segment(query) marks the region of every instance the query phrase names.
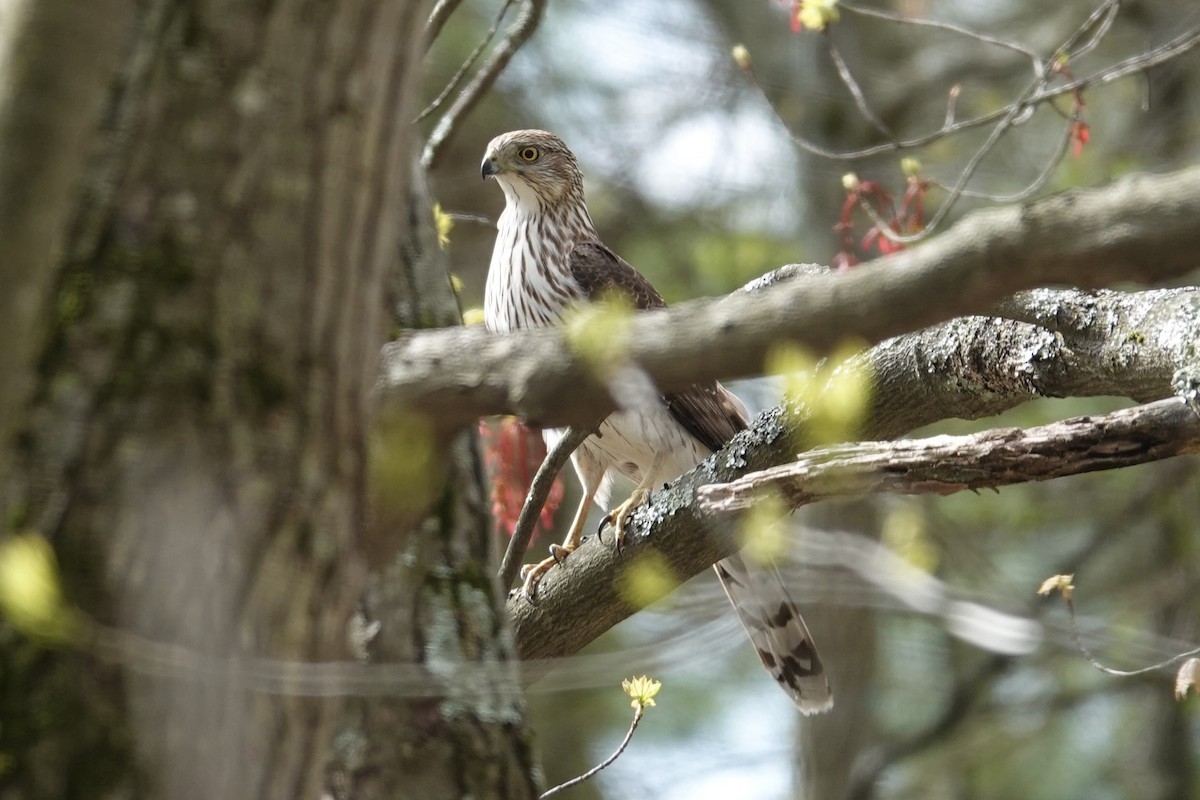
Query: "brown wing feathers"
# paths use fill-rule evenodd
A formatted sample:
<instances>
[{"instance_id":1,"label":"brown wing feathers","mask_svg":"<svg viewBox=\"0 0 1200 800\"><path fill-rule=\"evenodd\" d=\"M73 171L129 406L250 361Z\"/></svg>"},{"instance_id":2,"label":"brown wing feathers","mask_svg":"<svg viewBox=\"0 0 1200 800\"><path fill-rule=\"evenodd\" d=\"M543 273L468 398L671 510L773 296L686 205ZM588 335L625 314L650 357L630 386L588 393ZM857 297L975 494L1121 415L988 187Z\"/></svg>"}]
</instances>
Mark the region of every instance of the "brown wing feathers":
<instances>
[{"instance_id":1,"label":"brown wing feathers","mask_svg":"<svg viewBox=\"0 0 1200 800\"><path fill-rule=\"evenodd\" d=\"M626 262L602 244L591 242L577 245L571 253L569 266L573 276L590 301L602 300L605 295L620 295L631 301L637 310L646 310L666 307L666 303L650 282ZM728 391L715 380L663 395L663 399L674 418L711 451L716 451L747 425L746 419Z\"/></svg>"},{"instance_id":2,"label":"brown wing feathers","mask_svg":"<svg viewBox=\"0 0 1200 800\"><path fill-rule=\"evenodd\" d=\"M607 295L620 295L632 302L635 309L644 310L666 307L666 303L650 282L626 262L599 242L586 242L577 245L570 254L569 265L572 275L590 301L601 301Z\"/></svg>"}]
</instances>

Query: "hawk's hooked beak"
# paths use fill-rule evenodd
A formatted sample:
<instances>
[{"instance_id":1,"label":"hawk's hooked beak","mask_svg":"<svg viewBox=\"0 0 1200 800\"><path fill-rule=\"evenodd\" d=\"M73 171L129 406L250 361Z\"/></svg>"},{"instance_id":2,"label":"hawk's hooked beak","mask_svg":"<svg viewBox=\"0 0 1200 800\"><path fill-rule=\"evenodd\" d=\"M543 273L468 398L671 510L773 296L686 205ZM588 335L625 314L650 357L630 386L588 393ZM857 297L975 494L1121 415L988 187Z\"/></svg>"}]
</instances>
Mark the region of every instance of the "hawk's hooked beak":
<instances>
[{"instance_id":1,"label":"hawk's hooked beak","mask_svg":"<svg viewBox=\"0 0 1200 800\"><path fill-rule=\"evenodd\" d=\"M481 178L484 179L494 176L500 172L500 168L496 162L494 156L487 156L483 161L481 167Z\"/></svg>"}]
</instances>

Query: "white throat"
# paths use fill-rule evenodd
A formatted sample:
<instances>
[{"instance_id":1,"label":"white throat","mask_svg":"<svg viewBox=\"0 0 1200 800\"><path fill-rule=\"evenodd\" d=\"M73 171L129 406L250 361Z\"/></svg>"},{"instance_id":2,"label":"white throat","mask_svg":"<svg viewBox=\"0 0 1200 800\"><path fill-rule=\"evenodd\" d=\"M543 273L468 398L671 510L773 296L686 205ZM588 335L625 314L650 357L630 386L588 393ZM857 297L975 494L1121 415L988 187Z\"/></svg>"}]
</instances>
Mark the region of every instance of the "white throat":
<instances>
[{"instance_id":1,"label":"white throat","mask_svg":"<svg viewBox=\"0 0 1200 800\"><path fill-rule=\"evenodd\" d=\"M506 204L505 215L512 210L516 211L517 216L532 216L542 212L542 202L540 196L529 184L522 180L514 180L504 175L499 175L496 179L506 197Z\"/></svg>"}]
</instances>

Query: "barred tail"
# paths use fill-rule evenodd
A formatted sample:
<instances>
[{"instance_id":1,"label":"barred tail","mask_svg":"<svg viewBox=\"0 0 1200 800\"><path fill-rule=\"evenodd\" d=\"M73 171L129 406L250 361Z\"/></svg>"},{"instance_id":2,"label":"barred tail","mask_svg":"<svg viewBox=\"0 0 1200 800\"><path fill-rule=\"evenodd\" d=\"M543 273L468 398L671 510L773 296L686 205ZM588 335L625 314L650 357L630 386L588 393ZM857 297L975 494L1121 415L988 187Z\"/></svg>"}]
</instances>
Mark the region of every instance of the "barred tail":
<instances>
[{"instance_id":1,"label":"barred tail","mask_svg":"<svg viewBox=\"0 0 1200 800\"><path fill-rule=\"evenodd\" d=\"M780 575L773 565L751 568L740 556L734 555L715 564L714 568L723 586L763 664L804 714L814 714L829 710L833 700L827 677L807 626L787 592Z\"/></svg>"}]
</instances>

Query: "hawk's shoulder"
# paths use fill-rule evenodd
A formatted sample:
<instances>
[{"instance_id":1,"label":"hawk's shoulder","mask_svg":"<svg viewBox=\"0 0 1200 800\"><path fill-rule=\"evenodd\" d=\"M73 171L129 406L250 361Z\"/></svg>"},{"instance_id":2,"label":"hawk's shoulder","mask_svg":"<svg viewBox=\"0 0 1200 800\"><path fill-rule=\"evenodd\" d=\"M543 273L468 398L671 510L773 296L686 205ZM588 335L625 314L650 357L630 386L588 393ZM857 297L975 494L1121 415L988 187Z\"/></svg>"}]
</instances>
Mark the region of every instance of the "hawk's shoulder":
<instances>
[{"instance_id":1,"label":"hawk's shoulder","mask_svg":"<svg viewBox=\"0 0 1200 800\"><path fill-rule=\"evenodd\" d=\"M665 307L665 302L650 282L635 269L600 242L584 242L575 246L569 255L568 264L573 277L582 289L586 298L591 301L601 300L606 294L622 297L632 303L635 309L641 310Z\"/></svg>"}]
</instances>

